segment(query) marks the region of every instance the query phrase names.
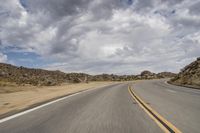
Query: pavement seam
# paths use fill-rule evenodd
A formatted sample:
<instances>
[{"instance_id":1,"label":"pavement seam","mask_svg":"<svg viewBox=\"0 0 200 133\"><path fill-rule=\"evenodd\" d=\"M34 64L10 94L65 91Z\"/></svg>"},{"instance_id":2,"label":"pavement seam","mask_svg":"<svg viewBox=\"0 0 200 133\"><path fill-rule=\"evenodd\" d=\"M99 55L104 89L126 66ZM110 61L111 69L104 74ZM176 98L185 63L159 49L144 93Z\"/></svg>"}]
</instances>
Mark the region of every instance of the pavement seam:
<instances>
[{"instance_id":1,"label":"pavement seam","mask_svg":"<svg viewBox=\"0 0 200 133\"><path fill-rule=\"evenodd\" d=\"M142 100L133 90L130 86L128 86L128 90L133 99L137 102L142 109L150 116L162 130L167 133L183 133L171 123L168 121L153 109Z\"/></svg>"}]
</instances>

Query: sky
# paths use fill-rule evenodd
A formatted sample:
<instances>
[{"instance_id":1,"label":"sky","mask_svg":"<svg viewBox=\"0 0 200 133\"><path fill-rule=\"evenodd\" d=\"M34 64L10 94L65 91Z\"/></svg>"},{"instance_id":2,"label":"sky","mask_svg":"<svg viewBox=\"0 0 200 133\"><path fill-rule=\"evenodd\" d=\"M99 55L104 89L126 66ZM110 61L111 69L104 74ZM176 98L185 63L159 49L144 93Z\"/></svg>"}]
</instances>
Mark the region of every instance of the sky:
<instances>
[{"instance_id":1,"label":"sky","mask_svg":"<svg viewBox=\"0 0 200 133\"><path fill-rule=\"evenodd\" d=\"M200 56L200 0L0 0L0 62L21 66L36 68L41 68L51 70L60 70L66 72L82 72L92 74L108 73L121 74L137 74L144 70L149 70L155 72L168 71L173 72L177 72L186 65Z\"/></svg>"}]
</instances>

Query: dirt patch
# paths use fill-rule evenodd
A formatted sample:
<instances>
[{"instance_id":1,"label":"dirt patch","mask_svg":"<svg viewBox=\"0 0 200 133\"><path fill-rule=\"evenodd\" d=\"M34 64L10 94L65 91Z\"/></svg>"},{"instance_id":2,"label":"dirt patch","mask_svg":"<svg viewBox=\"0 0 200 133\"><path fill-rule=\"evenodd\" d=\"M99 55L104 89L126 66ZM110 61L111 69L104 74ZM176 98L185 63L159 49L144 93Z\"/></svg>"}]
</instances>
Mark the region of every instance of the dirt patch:
<instances>
[{"instance_id":1,"label":"dirt patch","mask_svg":"<svg viewBox=\"0 0 200 133\"><path fill-rule=\"evenodd\" d=\"M73 84L67 84L59 86L45 87L38 87L40 88L34 87L25 87L17 88L16 90L12 90L12 91L8 93L7 91L1 91L0 96L0 116L2 116L9 113L10 112L16 111L23 110L33 105L47 101L54 98L63 96L69 94L88 89L93 89L98 87L102 87L108 85L110 85L115 83L117 82L90 82L89 84L85 83ZM7 90L9 89L7 88L6 88Z\"/></svg>"}]
</instances>

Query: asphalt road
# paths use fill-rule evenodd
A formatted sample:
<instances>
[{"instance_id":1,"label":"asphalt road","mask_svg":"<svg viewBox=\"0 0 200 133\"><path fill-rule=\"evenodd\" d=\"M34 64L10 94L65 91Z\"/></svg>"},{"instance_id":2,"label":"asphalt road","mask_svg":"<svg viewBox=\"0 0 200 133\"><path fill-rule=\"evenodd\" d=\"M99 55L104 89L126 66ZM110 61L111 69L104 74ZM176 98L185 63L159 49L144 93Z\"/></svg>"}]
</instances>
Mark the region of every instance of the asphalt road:
<instances>
[{"instance_id":1,"label":"asphalt road","mask_svg":"<svg viewBox=\"0 0 200 133\"><path fill-rule=\"evenodd\" d=\"M83 92L60 101L38 109L7 121L0 123L0 133L159 133L163 131L133 99L128 91L128 83L119 84L105 87L85 92ZM165 83L165 80L152 80L150 81L140 81L132 85L135 92L156 111L173 124L183 132L188 133L196 133L200 132L200 91L198 90L170 85Z\"/></svg>"},{"instance_id":2,"label":"asphalt road","mask_svg":"<svg viewBox=\"0 0 200 133\"><path fill-rule=\"evenodd\" d=\"M141 81L133 85L134 91L146 102L155 110L179 129L183 132L186 133L200 133L200 90L183 87L176 86L172 85L166 83L166 80L152 80L148 81Z\"/></svg>"},{"instance_id":3,"label":"asphalt road","mask_svg":"<svg viewBox=\"0 0 200 133\"><path fill-rule=\"evenodd\" d=\"M142 109L132 98L129 93L127 84L119 84L81 93L58 102L44 107L23 115L4 122L0 124L0 133L134 133L158 133L163 132L157 125Z\"/></svg>"}]
</instances>

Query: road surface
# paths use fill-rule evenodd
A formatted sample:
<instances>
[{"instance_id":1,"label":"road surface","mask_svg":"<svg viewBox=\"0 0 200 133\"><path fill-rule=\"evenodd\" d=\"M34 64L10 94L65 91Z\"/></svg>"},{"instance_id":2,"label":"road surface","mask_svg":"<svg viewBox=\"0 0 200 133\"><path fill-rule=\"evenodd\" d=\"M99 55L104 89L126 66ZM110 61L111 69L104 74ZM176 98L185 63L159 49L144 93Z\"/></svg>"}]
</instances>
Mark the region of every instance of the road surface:
<instances>
[{"instance_id":1,"label":"road surface","mask_svg":"<svg viewBox=\"0 0 200 133\"><path fill-rule=\"evenodd\" d=\"M38 109L20 116L0 123L0 133L134 133L159 133L163 131L136 102L131 96L128 90L128 85L132 85L135 92L146 102L151 106L165 118L171 122L183 132L198 132L198 129L200 121L199 112L200 114L200 91L196 90L173 86L171 85L165 84L165 80L154 80L152 81L141 81L134 84L126 83L109 86L85 92L83 92L60 101Z\"/></svg>"},{"instance_id":2,"label":"road surface","mask_svg":"<svg viewBox=\"0 0 200 133\"><path fill-rule=\"evenodd\" d=\"M137 83L133 85L134 91L146 102L155 110L179 129L183 132L186 133L200 133L200 90L183 87L176 86L172 85L166 83L166 80L152 80L148 81L144 81L138 82Z\"/></svg>"},{"instance_id":3,"label":"road surface","mask_svg":"<svg viewBox=\"0 0 200 133\"><path fill-rule=\"evenodd\" d=\"M97 89L92 91L84 92L80 94L73 96L61 101L39 109L21 116L2 123L0 123L0 133L131 133L135 132L142 133L149 132L154 133L158 133L163 132L150 117L134 102L127 89L129 85L125 84L120 84Z\"/></svg>"}]
</instances>

